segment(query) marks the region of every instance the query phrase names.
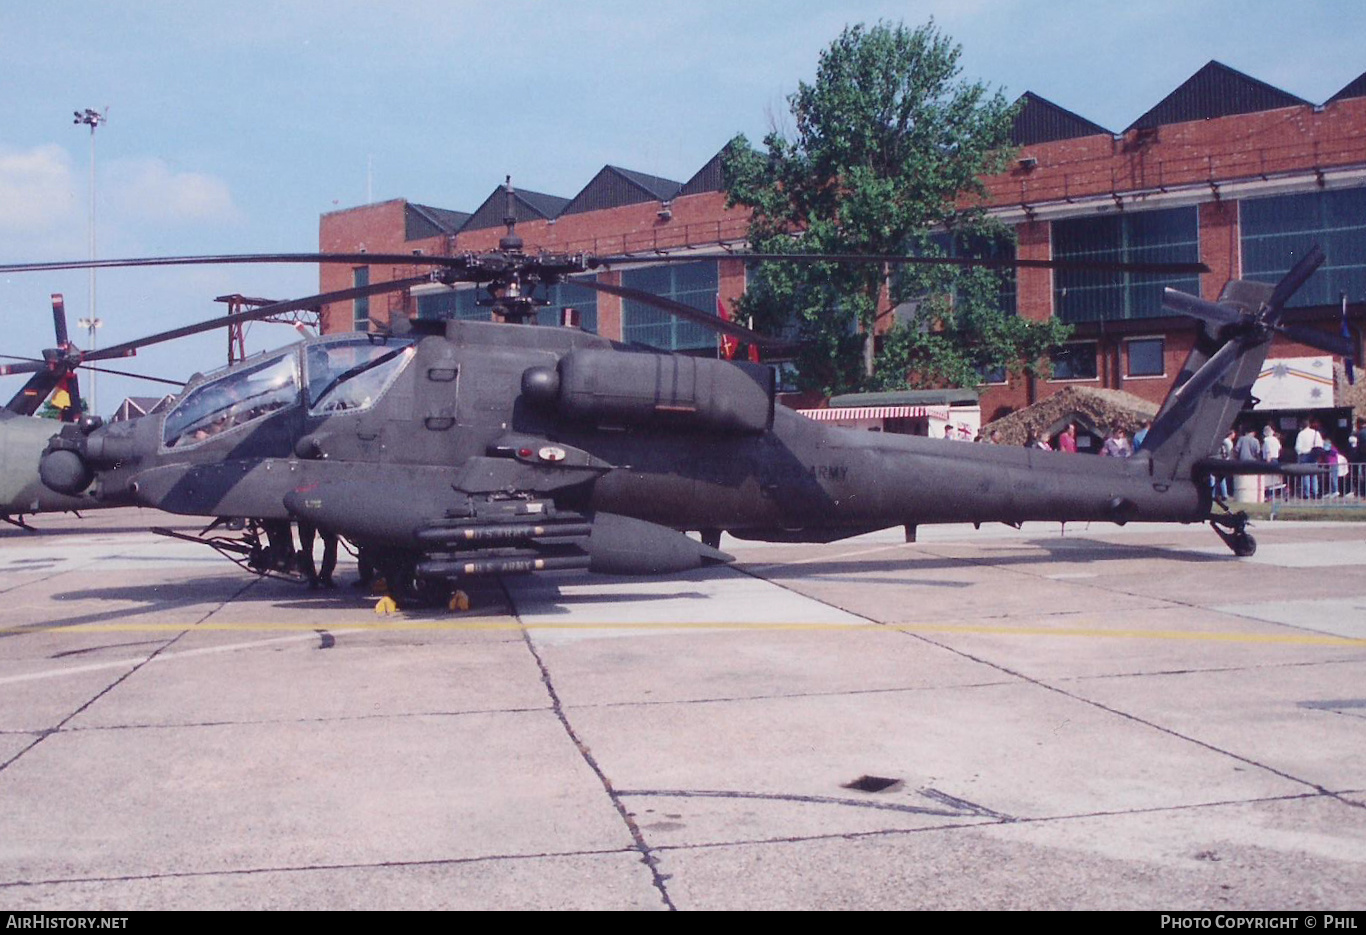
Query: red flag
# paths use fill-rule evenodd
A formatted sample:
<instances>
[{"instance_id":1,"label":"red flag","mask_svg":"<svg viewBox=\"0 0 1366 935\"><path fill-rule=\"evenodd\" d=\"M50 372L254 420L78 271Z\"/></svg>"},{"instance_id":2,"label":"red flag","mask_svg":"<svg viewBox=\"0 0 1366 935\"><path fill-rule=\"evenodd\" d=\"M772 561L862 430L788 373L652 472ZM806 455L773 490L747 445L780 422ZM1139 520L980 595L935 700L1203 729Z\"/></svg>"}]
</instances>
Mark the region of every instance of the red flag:
<instances>
[{"instance_id":1,"label":"red flag","mask_svg":"<svg viewBox=\"0 0 1366 935\"><path fill-rule=\"evenodd\" d=\"M719 337L721 344L721 353L724 360L733 360L739 346L738 339L722 332ZM728 322L732 320L718 292L717 301L717 315L723 321Z\"/></svg>"}]
</instances>

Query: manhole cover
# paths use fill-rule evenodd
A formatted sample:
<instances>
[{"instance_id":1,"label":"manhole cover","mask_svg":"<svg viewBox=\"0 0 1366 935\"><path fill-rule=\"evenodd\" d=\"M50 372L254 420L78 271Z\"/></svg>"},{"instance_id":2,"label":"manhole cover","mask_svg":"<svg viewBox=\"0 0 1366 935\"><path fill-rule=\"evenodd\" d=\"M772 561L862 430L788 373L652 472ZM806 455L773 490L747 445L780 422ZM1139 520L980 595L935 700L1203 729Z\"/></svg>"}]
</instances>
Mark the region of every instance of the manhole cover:
<instances>
[{"instance_id":1,"label":"manhole cover","mask_svg":"<svg viewBox=\"0 0 1366 935\"><path fill-rule=\"evenodd\" d=\"M864 775L849 783L843 784L843 788L872 793L885 791L900 784L901 780L893 778Z\"/></svg>"}]
</instances>

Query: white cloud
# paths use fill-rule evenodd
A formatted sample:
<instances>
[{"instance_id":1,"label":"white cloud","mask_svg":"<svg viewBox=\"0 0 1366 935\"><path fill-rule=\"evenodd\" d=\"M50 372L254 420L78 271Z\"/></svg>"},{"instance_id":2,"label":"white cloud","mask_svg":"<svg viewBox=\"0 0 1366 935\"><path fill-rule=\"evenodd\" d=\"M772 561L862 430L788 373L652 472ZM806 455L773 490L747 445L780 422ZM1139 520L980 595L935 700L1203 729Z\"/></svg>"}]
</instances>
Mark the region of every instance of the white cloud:
<instances>
[{"instance_id":1,"label":"white cloud","mask_svg":"<svg viewBox=\"0 0 1366 935\"><path fill-rule=\"evenodd\" d=\"M118 159L111 164L102 183L100 198L118 218L136 222L167 223L237 223L243 216L233 201L227 182L215 176L196 172L175 172L160 158Z\"/></svg>"},{"instance_id":2,"label":"white cloud","mask_svg":"<svg viewBox=\"0 0 1366 935\"><path fill-rule=\"evenodd\" d=\"M44 144L25 150L0 146L0 251L9 255L19 252L29 255L39 251L81 243L86 229L83 210L85 185L77 180L70 154L62 147L55 144Z\"/></svg>"}]
</instances>

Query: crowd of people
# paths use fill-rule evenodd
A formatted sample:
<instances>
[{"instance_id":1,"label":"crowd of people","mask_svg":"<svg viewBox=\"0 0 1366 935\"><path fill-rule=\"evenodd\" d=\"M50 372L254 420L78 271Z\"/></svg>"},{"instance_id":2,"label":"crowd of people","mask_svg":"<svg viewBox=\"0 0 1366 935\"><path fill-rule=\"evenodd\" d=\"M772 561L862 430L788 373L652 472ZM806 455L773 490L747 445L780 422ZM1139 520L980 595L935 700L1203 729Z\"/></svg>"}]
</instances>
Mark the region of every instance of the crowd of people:
<instances>
[{"instance_id":1,"label":"crowd of people","mask_svg":"<svg viewBox=\"0 0 1366 935\"><path fill-rule=\"evenodd\" d=\"M1297 433L1282 436L1271 423L1260 427L1250 422L1230 430L1214 454L1221 459L1320 465L1319 472L1295 478L1297 496L1314 498L1366 496L1366 467L1354 467L1366 463L1366 418L1359 418L1345 445L1337 445L1316 418L1301 419ZM1141 448L1153 422L1147 420L1131 436L1123 426L1113 426L1105 436L1098 453L1102 456L1128 458ZM1024 447L1071 453L1090 448L1086 443L1078 444L1078 423L1070 422L1052 438L1038 431L1030 431ZM1229 494L1229 477L1225 475L1213 481L1216 495L1225 499ZM998 430L977 434L977 443L1004 444ZM1285 483L1277 475L1268 475L1268 490ZM950 425L945 431L945 438L959 437Z\"/></svg>"},{"instance_id":2,"label":"crowd of people","mask_svg":"<svg viewBox=\"0 0 1366 935\"><path fill-rule=\"evenodd\" d=\"M1115 426L1105 438L1099 453L1104 456L1129 458L1141 444L1151 425L1151 421L1144 421L1131 440L1124 426ZM1057 434L1051 443L1048 436L1036 431L1030 431L1024 446L1049 451L1075 453L1079 450L1078 427L1075 422L1069 422L1062 431ZM986 433L979 432L974 440L979 443L999 445L1005 444L998 429ZM962 436L956 435L954 427L950 425L945 428L945 440L954 440Z\"/></svg>"}]
</instances>

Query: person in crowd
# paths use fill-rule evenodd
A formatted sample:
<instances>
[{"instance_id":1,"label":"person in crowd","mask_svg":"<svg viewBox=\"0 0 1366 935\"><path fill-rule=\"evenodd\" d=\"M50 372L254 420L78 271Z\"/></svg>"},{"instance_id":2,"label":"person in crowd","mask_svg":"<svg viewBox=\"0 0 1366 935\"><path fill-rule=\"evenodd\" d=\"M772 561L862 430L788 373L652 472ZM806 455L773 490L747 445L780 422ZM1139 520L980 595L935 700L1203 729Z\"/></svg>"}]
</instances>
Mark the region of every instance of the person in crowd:
<instances>
[{"instance_id":1,"label":"person in crowd","mask_svg":"<svg viewBox=\"0 0 1366 935\"><path fill-rule=\"evenodd\" d=\"M1341 455L1330 439L1325 438L1316 462L1323 467L1323 477L1324 497L1338 497L1341 493L1340 485L1341 475L1339 469L1339 459ZM1344 458L1342 464L1346 463Z\"/></svg>"},{"instance_id":2,"label":"person in crowd","mask_svg":"<svg viewBox=\"0 0 1366 935\"><path fill-rule=\"evenodd\" d=\"M1218 500L1226 500L1230 495L1229 475L1221 473L1216 475L1211 475L1210 482L1214 497ZM1231 460L1234 456L1237 434L1235 430L1231 429L1221 441L1216 456L1223 460Z\"/></svg>"},{"instance_id":3,"label":"person in crowd","mask_svg":"<svg viewBox=\"0 0 1366 935\"><path fill-rule=\"evenodd\" d=\"M1063 452L1076 453L1077 449L1077 428L1075 423L1069 423L1062 433L1058 436L1057 445L1057 450Z\"/></svg>"},{"instance_id":4,"label":"person in crowd","mask_svg":"<svg viewBox=\"0 0 1366 935\"><path fill-rule=\"evenodd\" d=\"M1294 447L1297 463L1304 464L1317 463L1322 452L1324 439L1319 431L1317 420L1301 420L1301 429L1297 435ZM1320 492L1319 477L1311 475L1302 479L1302 496L1317 498Z\"/></svg>"},{"instance_id":5,"label":"person in crowd","mask_svg":"<svg viewBox=\"0 0 1366 935\"><path fill-rule=\"evenodd\" d=\"M1255 427L1250 424L1245 427L1243 434L1239 436L1235 444L1235 455L1238 460L1247 461L1262 461L1262 446L1256 435Z\"/></svg>"},{"instance_id":6,"label":"person in crowd","mask_svg":"<svg viewBox=\"0 0 1366 935\"><path fill-rule=\"evenodd\" d=\"M1036 431L1030 433L1026 447L1047 451L1053 450L1047 439Z\"/></svg>"},{"instance_id":7,"label":"person in crowd","mask_svg":"<svg viewBox=\"0 0 1366 935\"><path fill-rule=\"evenodd\" d=\"M1271 463L1280 463L1283 447L1280 439L1272 425L1268 424L1263 428L1262 449L1262 457L1264 461ZM1268 475L1265 480L1265 485L1268 499L1283 495L1285 484L1284 475Z\"/></svg>"},{"instance_id":8,"label":"person in crowd","mask_svg":"<svg viewBox=\"0 0 1366 935\"><path fill-rule=\"evenodd\" d=\"M1135 451L1139 450L1142 446L1152 425L1152 420L1145 420L1134 434L1133 440L1133 444Z\"/></svg>"},{"instance_id":9,"label":"person in crowd","mask_svg":"<svg viewBox=\"0 0 1366 935\"><path fill-rule=\"evenodd\" d=\"M1102 449L1102 456L1126 458L1133 455L1133 447L1123 426L1116 426L1110 433L1105 442Z\"/></svg>"},{"instance_id":10,"label":"person in crowd","mask_svg":"<svg viewBox=\"0 0 1366 935\"><path fill-rule=\"evenodd\" d=\"M1358 497L1366 495L1366 452L1366 418L1357 417L1356 422L1356 430L1349 439L1350 446L1348 455L1351 493Z\"/></svg>"},{"instance_id":11,"label":"person in crowd","mask_svg":"<svg viewBox=\"0 0 1366 935\"><path fill-rule=\"evenodd\" d=\"M1272 425L1266 425L1263 431L1262 448L1262 456L1265 461L1278 463L1281 459L1282 449L1282 442Z\"/></svg>"}]
</instances>

